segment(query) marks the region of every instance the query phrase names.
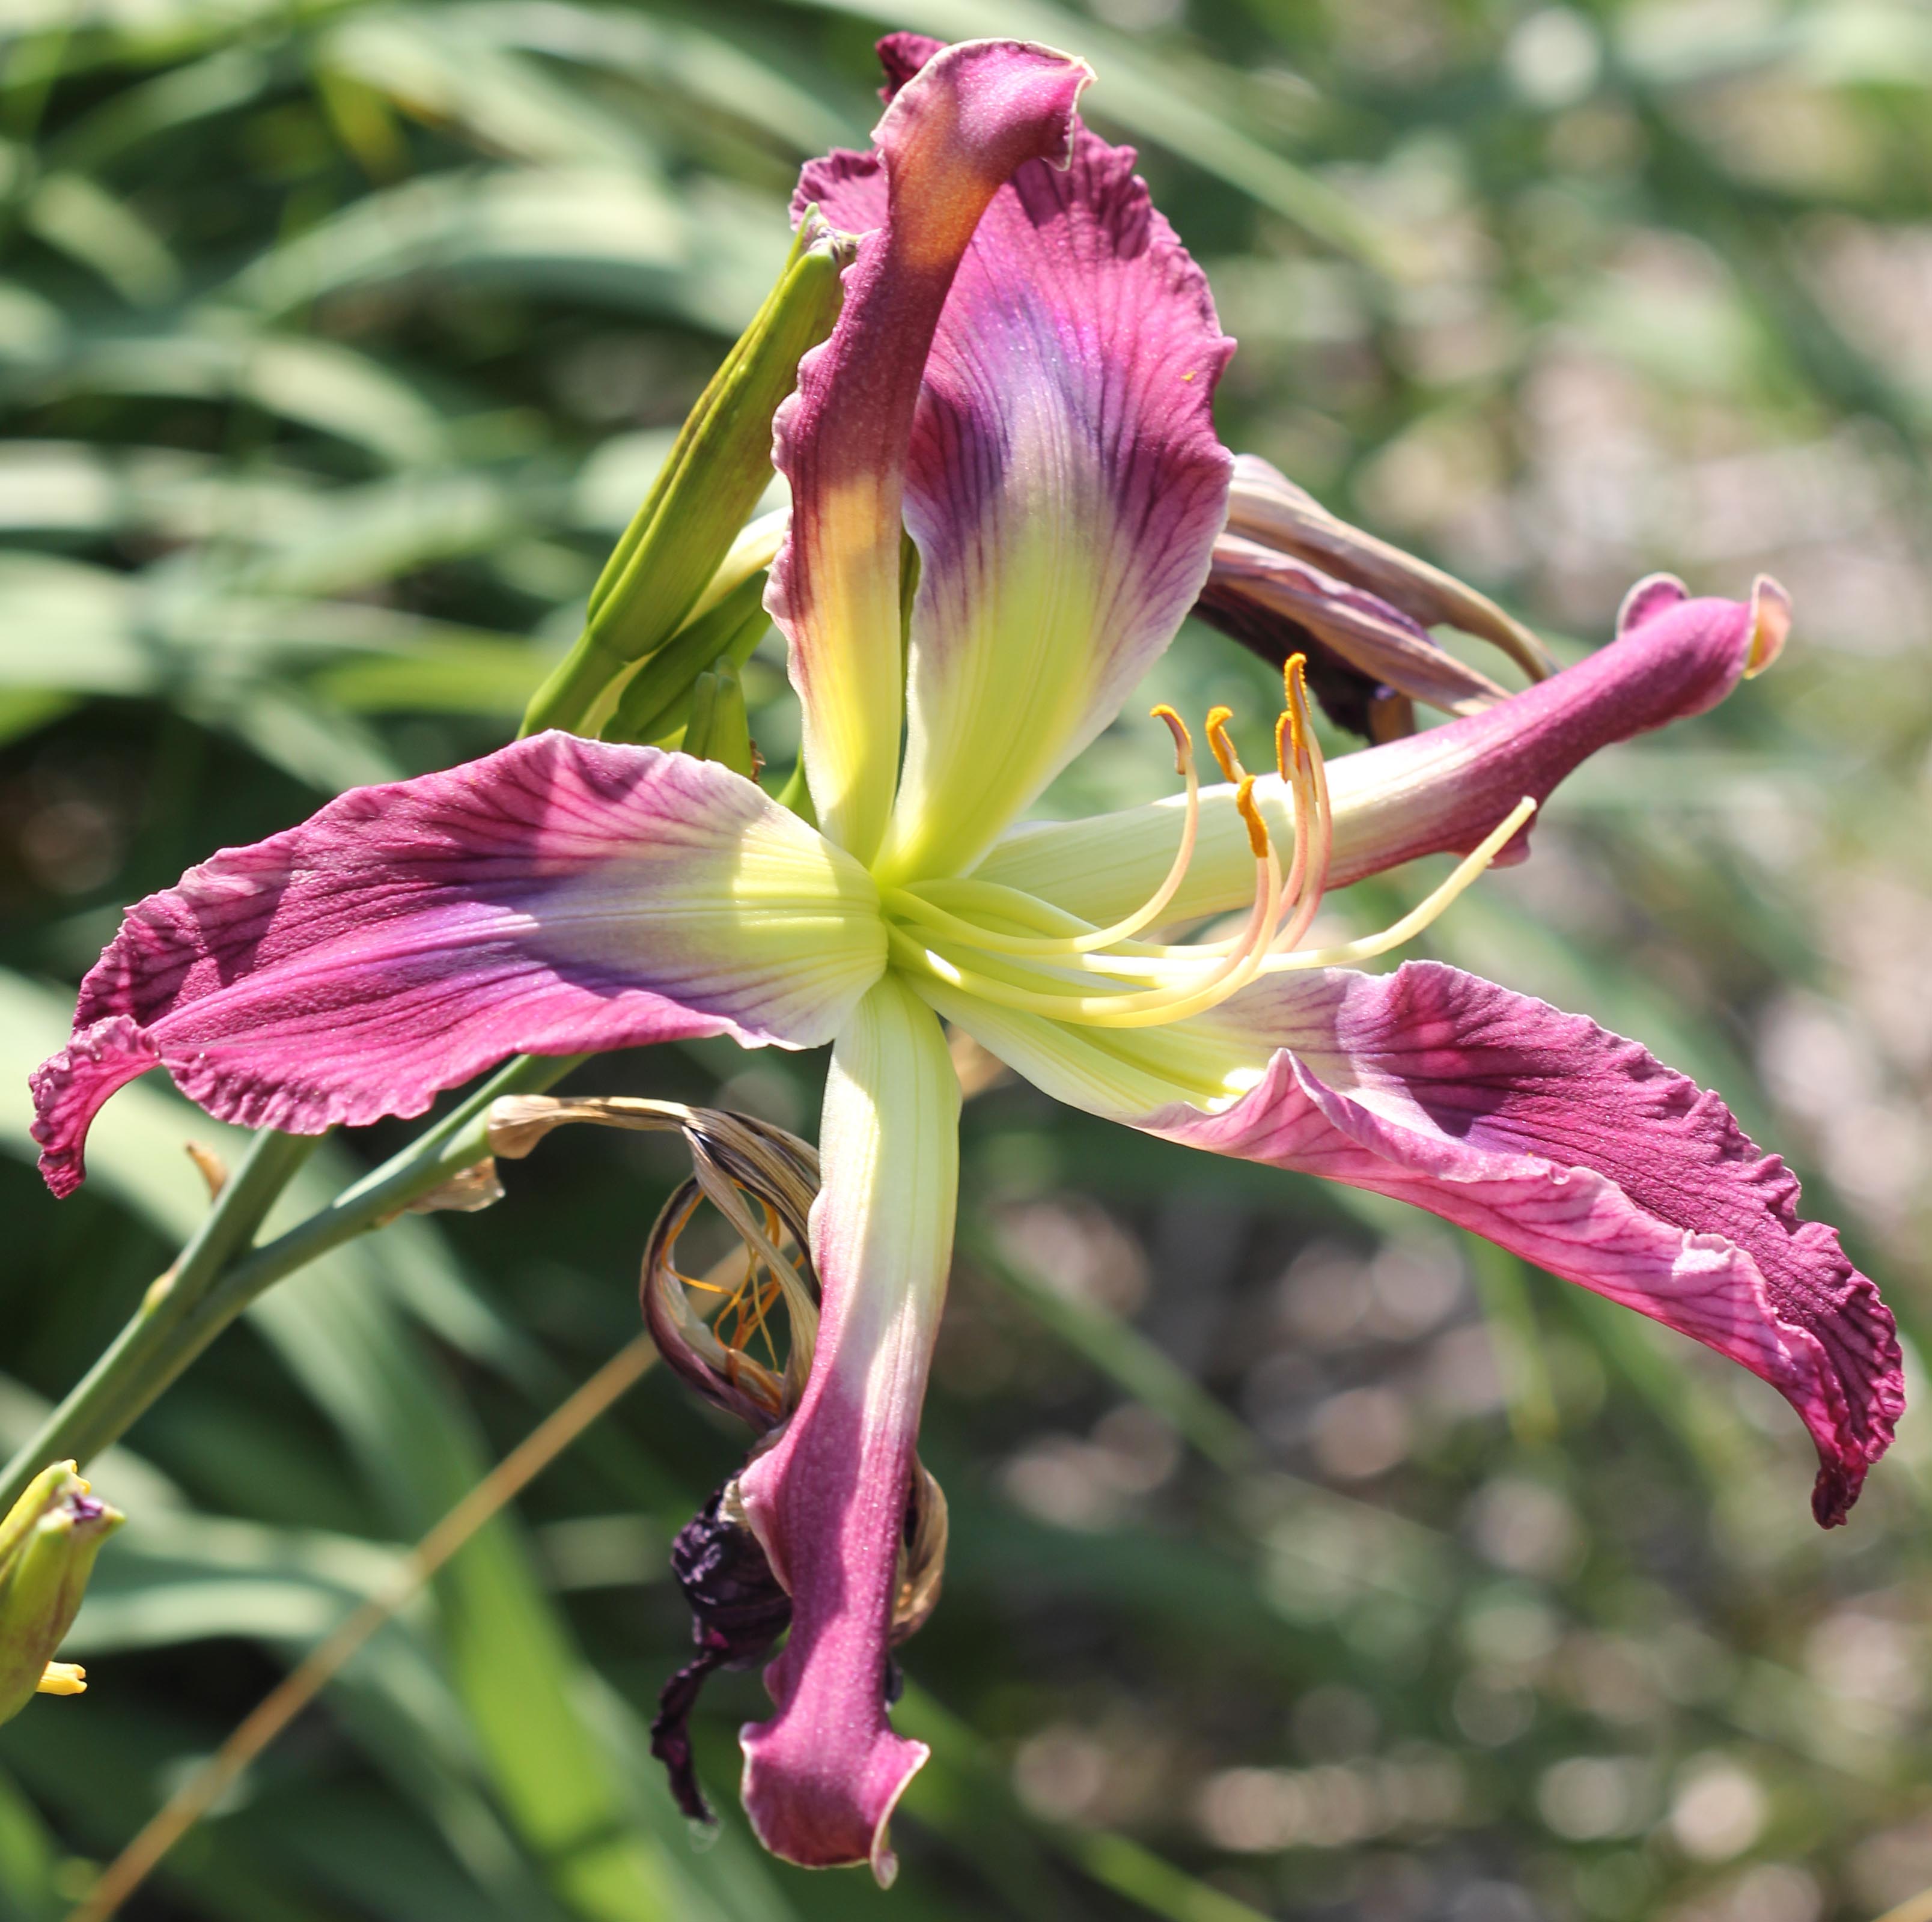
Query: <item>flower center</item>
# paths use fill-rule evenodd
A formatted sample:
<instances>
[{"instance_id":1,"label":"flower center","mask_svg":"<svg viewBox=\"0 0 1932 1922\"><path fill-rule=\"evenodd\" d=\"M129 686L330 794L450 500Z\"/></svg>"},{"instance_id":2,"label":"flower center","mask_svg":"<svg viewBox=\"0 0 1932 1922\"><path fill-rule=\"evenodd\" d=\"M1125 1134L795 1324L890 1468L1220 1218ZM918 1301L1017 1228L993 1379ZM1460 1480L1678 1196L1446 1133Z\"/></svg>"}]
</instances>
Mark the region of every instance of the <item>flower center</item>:
<instances>
[{"instance_id":1,"label":"flower center","mask_svg":"<svg viewBox=\"0 0 1932 1922\"><path fill-rule=\"evenodd\" d=\"M1293 801L1293 849L1286 871L1254 795L1255 778L1243 767L1226 730L1230 709L1210 709L1204 730L1210 750L1231 784L1256 865L1252 906L1240 931L1222 940L1181 943L1146 943L1134 938L1162 918L1179 891L1198 844L1201 802L1192 736L1177 712L1164 705L1152 710L1172 733L1187 799L1178 849L1162 883L1131 915L1100 928L1024 892L968 877L932 880L882 890L895 963L997 1004L1081 1026L1125 1028L1162 1026L1210 1010L1265 974L1353 963L1388 951L1424 930L1480 874L1535 809L1526 796L1422 904L1380 933L1336 946L1298 952L1323 898L1333 843L1333 818L1323 763L1308 706L1304 656L1294 655L1284 669L1284 706L1274 730L1277 769Z\"/></svg>"}]
</instances>

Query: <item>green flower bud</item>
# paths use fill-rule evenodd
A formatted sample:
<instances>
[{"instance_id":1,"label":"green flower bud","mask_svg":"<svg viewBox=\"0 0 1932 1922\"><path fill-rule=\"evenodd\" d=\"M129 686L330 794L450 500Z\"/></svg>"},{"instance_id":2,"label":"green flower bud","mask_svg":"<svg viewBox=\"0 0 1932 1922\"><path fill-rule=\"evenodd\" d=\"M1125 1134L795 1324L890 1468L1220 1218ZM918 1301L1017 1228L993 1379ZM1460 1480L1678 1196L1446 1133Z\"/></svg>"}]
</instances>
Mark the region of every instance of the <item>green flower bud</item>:
<instances>
[{"instance_id":1,"label":"green flower bud","mask_svg":"<svg viewBox=\"0 0 1932 1922\"><path fill-rule=\"evenodd\" d=\"M840 308L842 271L851 257L850 243L808 212L778 283L694 407L651 491L615 549L590 597L587 624L576 646L533 697L524 721L524 735L554 726L589 734L601 732L628 670L652 655L715 596L707 593L771 477L772 418L795 385L799 359L829 335ZM682 683L687 693L695 670Z\"/></svg>"},{"instance_id":2,"label":"green flower bud","mask_svg":"<svg viewBox=\"0 0 1932 1922\"><path fill-rule=\"evenodd\" d=\"M85 1691L85 1672L78 1666L50 1660L73 1624L100 1544L124 1518L95 1497L70 1460L44 1470L0 1523L0 1723L13 1717L35 1692L70 1695Z\"/></svg>"},{"instance_id":3,"label":"green flower bud","mask_svg":"<svg viewBox=\"0 0 1932 1922\"><path fill-rule=\"evenodd\" d=\"M693 689L690 715L682 743L683 751L699 758L717 760L749 779L756 774L756 752L750 739L746 705L736 667L728 658L720 658L710 670L700 675Z\"/></svg>"},{"instance_id":4,"label":"green flower bud","mask_svg":"<svg viewBox=\"0 0 1932 1922\"><path fill-rule=\"evenodd\" d=\"M700 676L724 660L736 670L748 657L771 625L762 604L762 574L753 574L676 635L625 688L611 719L602 731L605 740L645 743L663 742L675 736L691 716L694 688ZM687 733L686 751L694 753Z\"/></svg>"}]
</instances>

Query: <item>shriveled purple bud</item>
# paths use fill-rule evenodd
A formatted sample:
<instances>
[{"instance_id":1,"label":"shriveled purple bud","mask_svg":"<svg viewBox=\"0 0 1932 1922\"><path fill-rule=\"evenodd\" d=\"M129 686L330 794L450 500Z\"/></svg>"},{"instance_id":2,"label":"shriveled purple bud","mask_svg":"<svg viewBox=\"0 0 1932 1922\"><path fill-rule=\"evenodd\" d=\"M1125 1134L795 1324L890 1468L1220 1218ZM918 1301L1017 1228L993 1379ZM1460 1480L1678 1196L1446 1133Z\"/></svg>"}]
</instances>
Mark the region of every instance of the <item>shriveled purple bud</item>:
<instances>
[{"instance_id":1,"label":"shriveled purple bud","mask_svg":"<svg viewBox=\"0 0 1932 1922\"><path fill-rule=\"evenodd\" d=\"M734 1514L733 1485L718 1489L675 1539L671 1552L672 1573L693 1614L693 1636L699 1653L664 1684L651 1730L651 1753L664 1765L674 1796L688 1819L709 1825L716 1820L699 1787L692 1756L688 1723L706 1679L718 1669L742 1669L761 1660L791 1622L791 1599L776 1579L754 1533Z\"/></svg>"}]
</instances>

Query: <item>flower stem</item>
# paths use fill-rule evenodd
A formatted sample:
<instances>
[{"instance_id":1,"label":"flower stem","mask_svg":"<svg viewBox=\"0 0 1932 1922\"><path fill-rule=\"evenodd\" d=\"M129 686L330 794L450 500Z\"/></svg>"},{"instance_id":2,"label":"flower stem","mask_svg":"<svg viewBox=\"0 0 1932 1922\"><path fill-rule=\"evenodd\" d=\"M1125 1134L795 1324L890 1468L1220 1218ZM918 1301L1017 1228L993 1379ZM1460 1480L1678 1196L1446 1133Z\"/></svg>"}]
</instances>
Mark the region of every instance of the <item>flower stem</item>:
<instances>
[{"instance_id":1,"label":"flower stem","mask_svg":"<svg viewBox=\"0 0 1932 1922\"><path fill-rule=\"evenodd\" d=\"M488 1155L488 1111L493 1102L504 1096L542 1093L589 1057L575 1056L522 1056L512 1060L452 1113L407 1147L347 1189L332 1203L267 1245L252 1251L224 1273L200 1306L196 1321L209 1323L208 1339L278 1281L368 1230L386 1225L418 1198Z\"/></svg>"},{"instance_id":2,"label":"flower stem","mask_svg":"<svg viewBox=\"0 0 1932 1922\"><path fill-rule=\"evenodd\" d=\"M237 1315L275 1282L400 1213L408 1204L488 1155L487 1108L500 1095L540 1092L562 1078L584 1057L523 1057L512 1060L440 1121L314 1215L260 1249L253 1240L276 1201L322 1138L262 1130L176 1262L152 1285L120 1334L7 1466L0 1489L0 1513L4 1513L48 1462L70 1459L83 1462L116 1441Z\"/></svg>"},{"instance_id":3,"label":"flower stem","mask_svg":"<svg viewBox=\"0 0 1932 1922\"><path fill-rule=\"evenodd\" d=\"M318 1139L264 1132L256 1136L241 1165L177 1261L146 1291L138 1310L84 1378L8 1465L0 1510L10 1506L39 1471L50 1462L68 1459L83 1461L117 1438L172 1376L166 1365L183 1327L229 1258L250 1240L284 1188L318 1144ZM162 1378L148 1393L141 1390L157 1375Z\"/></svg>"}]
</instances>

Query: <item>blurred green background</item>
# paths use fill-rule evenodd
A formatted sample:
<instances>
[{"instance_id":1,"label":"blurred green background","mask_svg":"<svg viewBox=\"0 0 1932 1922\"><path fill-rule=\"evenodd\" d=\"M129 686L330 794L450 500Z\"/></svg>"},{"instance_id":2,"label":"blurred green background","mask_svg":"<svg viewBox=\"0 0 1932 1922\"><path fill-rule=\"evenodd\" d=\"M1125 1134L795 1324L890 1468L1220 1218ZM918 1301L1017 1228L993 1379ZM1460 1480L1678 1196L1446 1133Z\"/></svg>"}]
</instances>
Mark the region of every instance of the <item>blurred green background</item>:
<instances>
[{"instance_id":1,"label":"blurred green background","mask_svg":"<svg viewBox=\"0 0 1932 1922\"><path fill-rule=\"evenodd\" d=\"M1809 1213L1838 1220L1914 1333L1928 1305L1923 1097L1932 1082L1932 8L1726 0L1542 7L1444 0L4 0L0 48L0 1439L17 1441L117 1328L206 1204L181 1143L237 1144L157 1081L120 1096L98 1132L93 1181L56 1205L29 1166L18 1075L60 1042L73 987L122 906L220 844L257 838L347 786L442 766L500 744L640 496L672 430L766 285L787 242L783 208L800 158L862 141L875 106L869 43L886 26L1015 33L1086 54L1094 123L1141 148L1158 201L1205 263L1241 349L1222 393L1225 438L1268 456L1334 506L1462 571L1561 649L1598 644L1638 575L1660 567L1741 595L1760 568L1784 579L1798 607L1784 662L1673 734L1616 751L1557 795L1526 866L1491 877L1421 945L1636 1036L1717 1087L1803 1168ZM1932 1447L1910 1415L1849 1528L1821 1536L1808 1518L1810 1449L1770 1390L1677 1339L1394 1206L1190 1156L994 1084L969 1104L964 1234L922 1447L952 1500L944 1603L910 1648L902 1725L935 1744L897 1824L898 1888L803 1874L760 1857L737 1809L734 1730L760 1711L755 1676L714 1683L698 1727L700 1763L725 1818L716 1846L697 1852L643 1749L688 1621L664 1572L670 1534L736 1461L741 1439L652 1377L384 1633L127 1912L147 1922L791 1922L792 1918L1238 1922L1863 1922L1932 1883L1932 1759L1925 1750ZM634 1282L643 1237L682 1172L674 1142L567 1132L508 1172L509 1198L478 1218L412 1219L275 1291L100 1463L97 1486L134 1517L105 1555L74 1642L93 1691L0 1730L0 1915L53 1918L182 1777L356 1599L380 1587L406 1543L636 1327ZM808 1129L818 1058L739 1054L727 1043L603 1058L572 1084L750 1109ZM1228 700L1259 748L1269 677L1227 642L1191 628L1149 682L1150 697ZM1120 802L1172 782L1144 724L1109 734L1048 801ZM782 768L796 741L774 636L747 676L766 757ZM1378 925L1432 874L1337 898L1337 928ZM313 1198L403 1138L333 1143L304 1179Z\"/></svg>"}]
</instances>

